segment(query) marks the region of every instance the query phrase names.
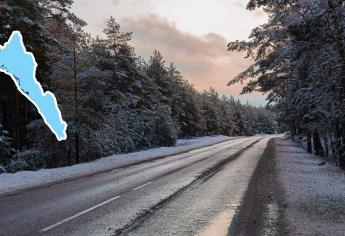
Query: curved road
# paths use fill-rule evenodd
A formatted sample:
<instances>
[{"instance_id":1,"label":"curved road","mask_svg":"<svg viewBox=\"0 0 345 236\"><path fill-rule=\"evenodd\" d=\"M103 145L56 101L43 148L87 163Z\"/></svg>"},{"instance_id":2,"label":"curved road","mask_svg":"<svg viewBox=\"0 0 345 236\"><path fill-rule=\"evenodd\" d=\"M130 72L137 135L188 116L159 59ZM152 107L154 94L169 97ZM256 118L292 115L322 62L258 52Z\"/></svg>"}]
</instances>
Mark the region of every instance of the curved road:
<instances>
[{"instance_id":1,"label":"curved road","mask_svg":"<svg viewBox=\"0 0 345 236\"><path fill-rule=\"evenodd\" d=\"M127 167L71 181L0 197L0 235L221 235L226 235L233 215L240 203L253 173L270 137L249 137L229 141L185 153Z\"/></svg>"}]
</instances>

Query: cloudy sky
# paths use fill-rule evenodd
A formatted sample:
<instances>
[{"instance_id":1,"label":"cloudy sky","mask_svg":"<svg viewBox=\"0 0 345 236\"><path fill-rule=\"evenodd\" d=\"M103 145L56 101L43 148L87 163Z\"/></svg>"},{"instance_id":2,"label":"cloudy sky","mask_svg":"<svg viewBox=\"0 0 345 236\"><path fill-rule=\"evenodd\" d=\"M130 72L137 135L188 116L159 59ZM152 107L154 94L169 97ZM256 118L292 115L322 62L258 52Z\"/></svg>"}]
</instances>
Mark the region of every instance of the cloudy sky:
<instances>
[{"instance_id":1,"label":"cloudy sky","mask_svg":"<svg viewBox=\"0 0 345 236\"><path fill-rule=\"evenodd\" d=\"M181 71L187 80L194 84L196 89L201 90L213 87L221 94L232 95L252 104L257 105L265 104L265 97L258 94L239 96L241 85L231 86L225 86L229 80L247 67L251 61L244 59L242 54L226 51L226 46L229 41L240 39L248 39L251 29L265 22L266 16L263 12L257 11L253 12L245 9L247 0L97 0L75 0L72 11L88 23L87 31L95 35L101 35L107 18L113 15L121 25L122 31L133 32L132 44L136 49L136 54L148 58L155 49L159 50L166 59L167 63L174 62Z\"/></svg>"}]
</instances>

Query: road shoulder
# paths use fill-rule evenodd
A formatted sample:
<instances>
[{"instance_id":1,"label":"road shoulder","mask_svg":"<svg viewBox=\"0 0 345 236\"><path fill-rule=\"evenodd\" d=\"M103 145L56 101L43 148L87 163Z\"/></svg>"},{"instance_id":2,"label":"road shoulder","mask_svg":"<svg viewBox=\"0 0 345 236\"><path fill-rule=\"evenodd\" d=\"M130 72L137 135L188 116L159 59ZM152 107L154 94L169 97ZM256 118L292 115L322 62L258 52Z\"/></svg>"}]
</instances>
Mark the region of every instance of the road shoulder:
<instances>
[{"instance_id":1,"label":"road shoulder","mask_svg":"<svg viewBox=\"0 0 345 236\"><path fill-rule=\"evenodd\" d=\"M275 139L271 139L268 144L249 184L249 186L244 198L239 209L232 222L228 235L284 235L285 228L283 217L282 219L283 212L282 208L285 204L283 198L283 191L281 188L277 179L276 166L276 162L274 154L275 143Z\"/></svg>"},{"instance_id":2,"label":"road shoulder","mask_svg":"<svg viewBox=\"0 0 345 236\"><path fill-rule=\"evenodd\" d=\"M320 158L314 155L308 153L298 145L288 139L276 139L275 149L277 167L277 171L279 175L279 180L286 193L284 197L288 207L284 211L284 217L288 225L288 229L289 235L329 235L336 236L344 235L345 229L345 172L332 164L326 163Z\"/></svg>"},{"instance_id":3,"label":"road shoulder","mask_svg":"<svg viewBox=\"0 0 345 236\"><path fill-rule=\"evenodd\" d=\"M288 139L284 138L277 138L270 141L251 180L248 190L241 204L240 210L235 217L229 231L229 235L332 235L336 236L344 235L345 229L345 173L334 165L327 163L325 164L321 158L307 153L302 147Z\"/></svg>"},{"instance_id":4,"label":"road shoulder","mask_svg":"<svg viewBox=\"0 0 345 236\"><path fill-rule=\"evenodd\" d=\"M15 173L6 173L0 174L0 196L4 196L11 195L40 188L88 177L109 172L115 169L124 168L131 166L166 158L177 155L183 154L195 150L212 146L233 140L238 139L238 137L233 137L223 136L206 137L202 137L188 140L178 140L177 146L169 147L164 147L140 151L132 153L115 155L98 159L94 161L83 163L65 167L50 169L43 169L36 171L22 171Z\"/></svg>"}]
</instances>

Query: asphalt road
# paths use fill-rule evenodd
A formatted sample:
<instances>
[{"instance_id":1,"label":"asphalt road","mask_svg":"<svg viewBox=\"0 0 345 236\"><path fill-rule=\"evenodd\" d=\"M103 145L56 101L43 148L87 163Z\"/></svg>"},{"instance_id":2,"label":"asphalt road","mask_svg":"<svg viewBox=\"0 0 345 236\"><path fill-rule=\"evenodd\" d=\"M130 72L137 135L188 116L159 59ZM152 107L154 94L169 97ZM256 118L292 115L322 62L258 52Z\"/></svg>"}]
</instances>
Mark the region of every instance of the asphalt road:
<instances>
[{"instance_id":1,"label":"asphalt road","mask_svg":"<svg viewBox=\"0 0 345 236\"><path fill-rule=\"evenodd\" d=\"M104 173L71 181L0 197L0 235L215 235L219 236L227 234L231 220L243 197L253 173L270 137L251 137L237 139L166 158L114 170Z\"/></svg>"}]
</instances>

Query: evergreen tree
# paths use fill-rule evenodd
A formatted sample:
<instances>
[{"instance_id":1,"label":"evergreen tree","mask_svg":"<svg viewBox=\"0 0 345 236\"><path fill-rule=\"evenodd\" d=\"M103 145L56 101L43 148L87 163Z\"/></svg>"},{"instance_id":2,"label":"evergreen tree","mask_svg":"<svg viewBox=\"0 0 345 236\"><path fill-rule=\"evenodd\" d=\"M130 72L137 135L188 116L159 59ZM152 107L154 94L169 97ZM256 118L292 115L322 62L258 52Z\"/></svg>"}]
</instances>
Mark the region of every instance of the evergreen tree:
<instances>
[{"instance_id":1,"label":"evergreen tree","mask_svg":"<svg viewBox=\"0 0 345 236\"><path fill-rule=\"evenodd\" d=\"M12 0L0 5L1 12L0 19L0 43L7 41L12 30L19 30L23 33L26 47L35 55L39 65L37 77L45 89L54 92L63 116L68 124L68 141L57 142L33 106L19 94L12 81L4 75L0 75L0 116L6 132L0 126L0 144L1 164L10 172L22 170L33 170L71 165L118 153L125 153L154 147L174 145L178 137L194 137L204 135L252 135L259 131L270 132L269 122L272 117L264 109L243 105L232 98L222 97L213 89L201 93L185 80L180 72L172 62L168 67L162 55L156 50L148 61L136 56L134 49L130 44L131 33L121 32L121 27L111 16L104 29L105 37L93 37L84 31L85 22L69 11L73 0ZM18 149L13 156L9 138Z\"/></svg>"},{"instance_id":2,"label":"evergreen tree","mask_svg":"<svg viewBox=\"0 0 345 236\"><path fill-rule=\"evenodd\" d=\"M344 13L345 7L342 0L316 1L304 1L300 0L288 1L263 1L251 0L248 5L249 10L253 10L262 6L269 15L268 22L254 29L248 42L242 41L237 41L229 43L229 50L246 51L248 56L253 58L255 62L246 70L233 79L229 84L237 83L249 78L252 79L244 89L244 93L258 90L269 94L270 101L276 103L280 122L285 124L285 129L290 131L293 138L306 143L308 151L321 155L325 153L330 153L329 149L332 149L334 154L338 150L343 150L345 131L345 105L345 60L344 39L345 33L344 26L345 18ZM342 154L337 154L337 161L342 158ZM333 145L329 148L329 140L333 140Z\"/></svg>"},{"instance_id":3,"label":"evergreen tree","mask_svg":"<svg viewBox=\"0 0 345 236\"><path fill-rule=\"evenodd\" d=\"M13 153L14 153L14 149L11 146L11 138L8 136L9 134L6 130L5 131L0 123L0 174L5 171L4 166L9 163L10 158Z\"/></svg>"}]
</instances>

